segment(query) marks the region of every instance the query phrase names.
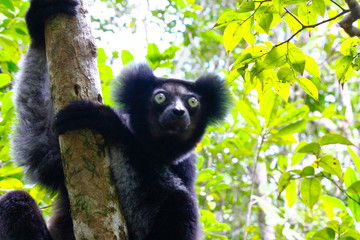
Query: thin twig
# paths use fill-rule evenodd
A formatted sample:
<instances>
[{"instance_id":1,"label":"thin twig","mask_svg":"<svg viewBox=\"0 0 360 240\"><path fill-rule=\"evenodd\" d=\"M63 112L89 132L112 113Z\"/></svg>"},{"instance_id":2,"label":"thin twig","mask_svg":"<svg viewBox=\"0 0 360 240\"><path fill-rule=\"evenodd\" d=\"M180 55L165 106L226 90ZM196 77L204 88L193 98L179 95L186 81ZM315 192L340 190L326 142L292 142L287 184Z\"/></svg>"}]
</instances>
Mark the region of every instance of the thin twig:
<instances>
[{"instance_id":1,"label":"thin twig","mask_svg":"<svg viewBox=\"0 0 360 240\"><path fill-rule=\"evenodd\" d=\"M284 8L286 13L290 14L297 22L299 22L302 27L306 27L305 26L294 14L285 7Z\"/></svg>"},{"instance_id":2,"label":"thin twig","mask_svg":"<svg viewBox=\"0 0 360 240\"><path fill-rule=\"evenodd\" d=\"M341 191L349 198L356 202L356 203L360 205L360 202L352 197L353 196L348 195L348 193L340 186L331 178L327 176L322 172L321 173L323 176L324 177L329 180Z\"/></svg>"},{"instance_id":3,"label":"thin twig","mask_svg":"<svg viewBox=\"0 0 360 240\"><path fill-rule=\"evenodd\" d=\"M310 28L314 28L318 26L327 22L328 22L332 21L345 14L346 13L347 13L351 10L344 10L339 14L333 17L318 23L311 25L303 25L301 29L300 29L289 38L285 41L275 45L273 48L278 47L284 44L289 42L297 35L305 29Z\"/></svg>"},{"instance_id":4,"label":"thin twig","mask_svg":"<svg viewBox=\"0 0 360 240\"><path fill-rule=\"evenodd\" d=\"M333 0L331 0L331 2L341 9L343 11L345 11L345 9L335 1Z\"/></svg>"},{"instance_id":5,"label":"thin twig","mask_svg":"<svg viewBox=\"0 0 360 240\"><path fill-rule=\"evenodd\" d=\"M246 227L249 226L250 220L251 211L252 207L252 201L251 199L253 194L255 182L255 177L258 160L259 154L261 150L262 146L264 142L264 138L267 130L265 129L262 134L258 137L256 147L256 151L254 155L254 165L251 178L252 180L251 188L250 192L249 203L247 208L246 223L244 227L244 230L243 239L246 239L247 235Z\"/></svg>"}]
</instances>

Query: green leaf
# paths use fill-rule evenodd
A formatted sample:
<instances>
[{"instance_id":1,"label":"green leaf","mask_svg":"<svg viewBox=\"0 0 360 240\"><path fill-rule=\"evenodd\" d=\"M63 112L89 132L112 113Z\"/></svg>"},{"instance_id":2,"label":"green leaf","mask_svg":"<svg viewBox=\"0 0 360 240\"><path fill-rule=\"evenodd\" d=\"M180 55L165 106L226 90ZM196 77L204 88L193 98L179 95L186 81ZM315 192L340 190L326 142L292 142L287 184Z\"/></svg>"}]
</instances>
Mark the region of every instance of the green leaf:
<instances>
[{"instance_id":1,"label":"green leaf","mask_svg":"<svg viewBox=\"0 0 360 240\"><path fill-rule=\"evenodd\" d=\"M21 168L19 167L15 167L12 162L9 162L7 163L0 168L0 177L7 177L12 175L17 174L21 172Z\"/></svg>"},{"instance_id":2,"label":"green leaf","mask_svg":"<svg viewBox=\"0 0 360 240\"><path fill-rule=\"evenodd\" d=\"M360 173L360 159L358 155L349 147L348 146L348 150L351 156L353 161L358 173Z\"/></svg>"},{"instance_id":3,"label":"green leaf","mask_svg":"<svg viewBox=\"0 0 360 240\"><path fill-rule=\"evenodd\" d=\"M303 168L300 174L302 177L311 176L313 176L315 173L315 171L313 167L312 166L308 166L304 168Z\"/></svg>"},{"instance_id":4,"label":"green leaf","mask_svg":"<svg viewBox=\"0 0 360 240\"><path fill-rule=\"evenodd\" d=\"M342 171L340 163L337 158L334 157L330 155L325 155L318 160L318 166L319 166L324 169L324 171L337 176L340 180L341 181L343 181L342 175Z\"/></svg>"},{"instance_id":5,"label":"green leaf","mask_svg":"<svg viewBox=\"0 0 360 240\"><path fill-rule=\"evenodd\" d=\"M339 61L336 62L335 66L336 74L337 78L340 83L345 82L347 79L347 73L350 67L354 57L346 55L348 56L342 56Z\"/></svg>"},{"instance_id":6,"label":"green leaf","mask_svg":"<svg viewBox=\"0 0 360 240\"><path fill-rule=\"evenodd\" d=\"M289 82L293 84L295 81L294 75L292 70L288 67L284 66L285 67L281 67L279 71L277 72L277 76L280 81L285 82Z\"/></svg>"},{"instance_id":7,"label":"green leaf","mask_svg":"<svg viewBox=\"0 0 360 240\"><path fill-rule=\"evenodd\" d=\"M345 172L344 175L344 181L345 187L348 187L353 183L357 181L357 177L355 171L355 170L350 167L347 167Z\"/></svg>"},{"instance_id":8,"label":"green leaf","mask_svg":"<svg viewBox=\"0 0 360 240\"><path fill-rule=\"evenodd\" d=\"M296 79L296 81L305 92L312 97L317 101L318 101L318 89L317 89L315 84L310 80L302 77L300 77Z\"/></svg>"},{"instance_id":9,"label":"green leaf","mask_svg":"<svg viewBox=\"0 0 360 240\"><path fill-rule=\"evenodd\" d=\"M296 201L297 197L297 186L296 181L291 181L286 188L286 197L288 206L291 208Z\"/></svg>"},{"instance_id":10,"label":"green leaf","mask_svg":"<svg viewBox=\"0 0 360 240\"><path fill-rule=\"evenodd\" d=\"M1 4L2 3L9 9L14 12L15 10L15 8L11 0L1 0Z\"/></svg>"},{"instance_id":11,"label":"green leaf","mask_svg":"<svg viewBox=\"0 0 360 240\"><path fill-rule=\"evenodd\" d=\"M337 144L350 145L354 145L354 144L344 137L340 136L342 135L331 134L327 134L322 137L321 137L319 142L321 146L332 144Z\"/></svg>"},{"instance_id":12,"label":"green leaf","mask_svg":"<svg viewBox=\"0 0 360 240\"><path fill-rule=\"evenodd\" d=\"M304 0L284 0L283 3L283 4L288 5L293 5L298 4L305 3L308 1Z\"/></svg>"},{"instance_id":13,"label":"green leaf","mask_svg":"<svg viewBox=\"0 0 360 240\"><path fill-rule=\"evenodd\" d=\"M346 238L351 238L355 240L356 240L360 239L360 233L357 231L353 229L349 229L342 237L341 239L349 240Z\"/></svg>"},{"instance_id":14,"label":"green leaf","mask_svg":"<svg viewBox=\"0 0 360 240\"><path fill-rule=\"evenodd\" d=\"M242 38L242 33L240 25L237 23L230 23L226 28L224 32L224 36L223 37L224 41L224 45L226 50L228 54L237 46Z\"/></svg>"},{"instance_id":15,"label":"green leaf","mask_svg":"<svg viewBox=\"0 0 360 240\"><path fill-rule=\"evenodd\" d=\"M316 155L319 153L320 149L320 144L315 142L313 142L308 144L307 144L299 149L297 152L302 153L304 153Z\"/></svg>"},{"instance_id":16,"label":"green leaf","mask_svg":"<svg viewBox=\"0 0 360 240\"><path fill-rule=\"evenodd\" d=\"M357 54L357 50L358 42L359 41L357 37L353 37L353 38L346 39L342 44L340 48L340 52L344 55L355 56Z\"/></svg>"},{"instance_id":17,"label":"green leaf","mask_svg":"<svg viewBox=\"0 0 360 240\"><path fill-rule=\"evenodd\" d=\"M241 13L246 12L250 12L254 10L255 10L255 3L252 1L243 1L240 5L237 12Z\"/></svg>"},{"instance_id":18,"label":"green leaf","mask_svg":"<svg viewBox=\"0 0 360 240\"><path fill-rule=\"evenodd\" d=\"M270 27L273 20L273 14L263 14L258 21L259 26L267 33L269 32Z\"/></svg>"},{"instance_id":19,"label":"green leaf","mask_svg":"<svg viewBox=\"0 0 360 240\"><path fill-rule=\"evenodd\" d=\"M256 130L260 135L262 130L260 123L260 121L257 117L255 112L253 108L248 105L244 100L241 100L237 102L237 108L240 112L241 116L245 119L246 122L255 127Z\"/></svg>"},{"instance_id":20,"label":"green leaf","mask_svg":"<svg viewBox=\"0 0 360 240\"><path fill-rule=\"evenodd\" d=\"M313 8L316 13L322 17L324 17L325 13L326 7L324 0L312 0L312 2Z\"/></svg>"},{"instance_id":21,"label":"green leaf","mask_svg":"<svg viewBox=\"0 0 360 240\"><path fill-rule=\"evenodd\" d=\"M228 11L221 14L214 26L213 28L224 26L234 22L241 22L246 19L249 15L249 13L242 13L234 10L232 11Z\"/></svg>"},{"instance_id":22,"label":"green leaf","mask_svg":"<svg viewBox=\"0 0 360 240\"><path fill-rule=\"evenodd\" d=\"M284 173L280 176L280 178L278 183L279 189L279 195L277 196L281 196L280 195L290 183L291 179L292 179L291 174L291 172L289 171Z\"/></svg>"},{"instance_id":23,"label":"green leaf","mask_svg":"<svg viewBox=\"0 0 360 240\"><path fill-rule=\"evenodd\" d=\"M339 233L340 225L338 221L336 220L331 220L333 221L329 221L325 224L327 224L327 226L335 231L335 233Z\"/></svg>"},{"instance_id":24,"label":"green leaf","mask_svg":"<svg viewBox=\"0 0 360 240\"><path fill-rule=\"evenodd\" d=\"M339 209L346 213L346 207L342 201L341 200L331 196L324 195L320 198L322 198L325 211L329 219L333 219L334 215L335 217L334 208Z\"/></svg>"},{"instance_id":25,"label":"green leaf","mask_svg":"<svg viewBox=\"0 0 360 240\"><path fill-rule=\"evenodd\" d=\"M277 113L278 107L281 101L278 95L274 94L272 90L268 91L266 91L261 97L261 98L259 102L260 106L260 112L261 116L263 116L265 120L265 125L266 127L270 127L275 118Z\"/></svg>"},{"instance_id":26,"label":"green leaf","mask_svg":"<svg viewBox=\"0 0 360 240\"><path fill-rule=\"evenodd\" d=\"M335 231L332 229L327 227L327 228L321 230L316 232L312 238L310 239L313 240L331 240L335 239Z\"/></svg>"},{"instance_id":27,"label":"green leaf","mask_svg":"<svg viewBox=\"0 0 360 240\"><path fill-rule=\"evenodd\" d=\"M289 60L292 67L298 72L299 72L302 76L305 68L305 62L306 62L305 58L305 54L298 48L294 47L295 48L290 48L288 51Z\"/></svg>"},{"instance_id":28,"label":"green leaf","mask_svg":"<svg viewBox=\"0 0 360 240\"><path fill-rule=\"evenodd\" d=\"M241 27L242 35L246 42L252 46L254 46L255 40L256 40L255 36L256 35L251 32L254 22L254 18L252 16L251 18L247 20L248 21L242 23Z\"/></svg>"},{"instance_id":29,"label":"green leaf","mask_svg":"<svg viewBox=\"0 0 360 240\"><path fill-rule=\"evenodd\" d=\"M352 196L354 198L359 201L360 199L360 181L356 181L347 188L346 192Z\"/></svg>"},{"instance_id":30,"label":"green leaf","mask_svg":"<svg viewBox=\"0 0 360 240\"><path fill-rule=\"evenodd\" d=\"M0 88L5 86L10 82L11 78L9 74L1 73L0 74Z\"/></svg>"},{"instance_id":31,"label":"green leaf","mask_svg":"<svg viewBox=\"0 0 360 240\"><path fill-rule=\"evenodd\" d=\"M276 134L283 135L290 135L295 133L300 132L306 129L306 125L307 121L305 120L300 120L300 121L290 124L279 130L280 131Z\"/></svg>"},{"instance_id":32,"label":"green leaf","mask_svg":"<svg viewBox=\"0 0 360 240\"><path fill-rule=\"evenodd\" d=\"M44 197L46 192L44 188L38 185L37 185L32 188L31 189L29 194L32 196L37 203L38 205Z\"/></svg>"},{"instance_id":33,"label":"green leaf","mask_svg":"<svg viewBox=\"0 0 360 240\"><path fill-rule=\"evenodd\" d=\"M306 178L301 181L300 189L300 193L305 204L311 209L313 208L313 207L317 202L320 196L321 192L321 184L319 179L317 178Z\"/></svg>"},{"instance_id":34,"label":"green leaf","mask_svg":"<svg viewBox=\"0 0 360 240\"><path fill-rule=\"evenodd\" d=\"M7 178L5 179L0 181L0 189L22 189L23 185L23 183L19 180L15 178Z\"/></svg>"},{"instance_id":35,"label":"green leaf","mask_svg":"<svg viewBox=\"0 0 360 240\"><path fill-rule=\"evenodd\" d=\"M134 58L132 54L127 50L123 50L121 53L122 64L125 66L125 65L134 60Z\"/></svg>"},{"instance_id":36,"label":"green leaf","mask_svg":"<svg viewBox=\"0 0 360 240\"><path fill-rule=\"evenodd\" d=\"M288 14L287 13L284 17L285 20L288 26L293 34L297 33L302 27L300 23L290 15ZM298 33L297 36L298 37L300 33Z\"/></svg>"},{"instance_id":37,"label":"green leaf","mask_svg":"<svg viewBox=\"0 0 360 240\"><path fill-rule=\"evenodd\" d=\"M311 57L307 55L305 55L306 62L305 65L305 70L314 77L315 77L320 80L320 72L319 67L316 61Z\"/></svg>"},{"instance_id":38,"label":"green leaf","mask_svg":"<svg viewBox=\"0 0 360 240\"><path fill-rule=\"evenodd\" d=\"M290 91L290 83L285 81L283 81L277 78L276 78L274 79L273 80L273 87L276 93L284 99L287 104L288 100L288 99Z\"/></svg>"},{"instance_id":39,"label":"green leaf","mask_svg":"<svg viewBox=\"0 0 360 240\"><path fill-rule=\"evenodd\" d=\"M360 221L360 203L359 205L360 199L360 181L356 181L348 187L346 191L349 196L353 198L351 200L348 196L348 206L357 222ZM356 202L354 201L355 199L356 201Z\"/></svg>"},{"instance_id":40,"label":"green leaf","mask_svg":"<svg viewBox=\"0 0 360 240\"><path fill-rule=\"evenodd\" d=\"M303 4L304 5L300 5L298 9L298 17L304 25L309 26L309 25L313 25L316 23L317 15L315 11L314 11L312 6L311 5ZM312 30L308 28L309 32L310 31Z\"/></svg>"},{"instance_id":41,"label":"green leaf","mask_svg":"<svg viewBox=\"0 0 360 240\"><path fill-rule=\"evenodd\" d=\"M306 145L307 145L307 143L303 141L299 143L294 152L296 153L294 154L293 155L291 159L291 166L293 166L297 164L307 155L303 153L299 153L298 150L299 149Z\"/></svg>"},{"instance_id":42,"label":"green leaf","mask_svg":"<svg viewBox=\"0 0 360 240\"><path fill-rule=\"evenodd\" d=\"M275 68L280 67L286 63L286 52L282 50L279 48L273 48L266 56L263 62L262 67L264 69L273 69Z\"/></svg>"},{"instance_id":43,"label":"green leaf","mask_svg":"<svg viewBox=\"0 0 360 240\"><path fill-rule=\"evenodd\" d=\"M103 48L99 48L98 50L97 59L97 63L100 64L105 64L105 62L107 59L107 57L104 49Z\"/></svg>"}]
</instances>

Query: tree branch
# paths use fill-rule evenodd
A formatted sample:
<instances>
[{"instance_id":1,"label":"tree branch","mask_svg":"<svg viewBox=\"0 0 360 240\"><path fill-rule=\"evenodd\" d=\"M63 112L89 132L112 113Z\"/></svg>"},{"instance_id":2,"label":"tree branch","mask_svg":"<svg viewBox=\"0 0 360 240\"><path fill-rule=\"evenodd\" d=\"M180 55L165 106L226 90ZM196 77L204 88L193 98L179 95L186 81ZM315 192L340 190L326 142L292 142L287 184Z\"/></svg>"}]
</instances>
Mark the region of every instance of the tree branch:
<instances>
[{"instance_id":1,"label":"tree branch","mask_svg":"<svg viewBox=\"0 0 360 240\"><path fill-rule=\"evenodd\" d=\"M345 0L345 1L349 7L351 13L346 16L338 23L340 27L344 29L344 30L348 35L352 37L355 36L360 36L360 29L352 25L356 20L360 19L360 7L359 3L355 0Z\"/></svg>"},{"instance_id":2,"label":"tree branch","mask_svg":"<svg viewBox=\"0 0 360 240\"><path fill-rule=\"evenodd\" d=\"M59 139L67 191L68 191L74 228L75 239L96 239L123 240L127 239L125 222L122 216L114 185L111 177L108 158L105 154L104 141L100 135L95 135L89 130L78 130L61 135ZM46 50L53 105L56 113L71 101L82 99L87 99L102 103L101 88L96 60L97 50L91 31L89 14L87 8L86 0L81 0L77 16L73 18L63 14L55 16L47 21L45 26Z\"/></svg>"},{"instance_id":3,"label":"tree branch","mask_svg":"<svg viewBox=\"0 0 360 240\"><path fill-rule=\"evenodd\" d=\"M272 48L278 47L284 44L289 42L297 35L304 30L308 28L314 28L318 26L327 22L333 21L334 20L338 18L346 13L347 13L351 10L344 10L339 14L331 18L325 20L321 22L311 25L302 25L302 28L300 29L289 38L283 42L277 44ZM287 12L288 13L293 16L290 12L285 9ZM296 18L295 18L296 20L298 19Z\"/></svg>"}]
</instances>

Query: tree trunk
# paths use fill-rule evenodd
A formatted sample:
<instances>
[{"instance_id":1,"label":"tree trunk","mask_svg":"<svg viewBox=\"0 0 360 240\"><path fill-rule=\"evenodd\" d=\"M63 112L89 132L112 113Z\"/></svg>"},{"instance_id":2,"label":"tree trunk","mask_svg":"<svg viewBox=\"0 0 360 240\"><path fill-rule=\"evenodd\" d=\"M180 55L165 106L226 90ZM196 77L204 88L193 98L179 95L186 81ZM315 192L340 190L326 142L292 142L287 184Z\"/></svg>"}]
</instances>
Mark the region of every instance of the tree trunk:
<instances>
[{"instance_id":1,"label":"tree trunk","mask_svg":"<svg viewBox=\"0 0 360 240\"><path fill-rule=\"evenodd\" d=\"M76 239L105 239L109 240L116 239L121 240L128 239L125 222L121 212L114 185L112 181L109 166L109 159L105 156L104 142L101 136L94 134L88 130L80 130L64 134L59 138L66 182L66 186L69 194L74 230ZM97 51L91 31L90 24L90 19L87 8L87 3L81 0L77 17L71 17L64 15L58 15L48 20L45 27L46 48L52 96L55 112L59 111L71 101L82 99L87 99L102 103L101 89L96 60Z\"/></svg>"}]
</instances>

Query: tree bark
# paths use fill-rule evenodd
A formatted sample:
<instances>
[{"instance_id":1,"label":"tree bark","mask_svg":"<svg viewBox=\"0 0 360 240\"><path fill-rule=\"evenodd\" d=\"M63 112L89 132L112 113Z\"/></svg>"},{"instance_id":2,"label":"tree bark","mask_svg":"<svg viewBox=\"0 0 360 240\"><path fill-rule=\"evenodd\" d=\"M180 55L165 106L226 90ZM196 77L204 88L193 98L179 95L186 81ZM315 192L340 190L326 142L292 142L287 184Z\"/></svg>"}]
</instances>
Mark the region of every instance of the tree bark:
<instances>
[{"instance_id":1,"label":"tree bark","mask_svg":"<svg viewBox=\"0 0 360 240\"><path fill-rule=\"evenodd\" d=\"M123 240L128 239L125 221L121 213L120 207L115 188L111 178L109 160L106 156L104 142L101 136L93 133L88 130L79 130L64 134L59 138L67 190L68 190L74 227L75 239L111 239ZM66 15L57 15L47 21L45 28L46 48L52 97L55 112L57 112L73 100L86 99L102 103L101 89L96 60L97 52L90 26L90 19L85 1L81 0L77 17L70 17Z\"/></svg>"}]
</instances>

